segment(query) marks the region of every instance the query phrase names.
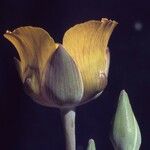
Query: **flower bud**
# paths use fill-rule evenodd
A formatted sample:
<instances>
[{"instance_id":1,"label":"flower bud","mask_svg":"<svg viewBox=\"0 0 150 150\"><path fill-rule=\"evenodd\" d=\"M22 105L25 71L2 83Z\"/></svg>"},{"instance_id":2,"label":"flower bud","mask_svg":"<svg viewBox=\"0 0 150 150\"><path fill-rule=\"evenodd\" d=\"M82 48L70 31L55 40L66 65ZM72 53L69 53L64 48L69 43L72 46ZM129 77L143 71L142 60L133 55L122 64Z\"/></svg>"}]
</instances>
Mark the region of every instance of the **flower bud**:
<instances>
[{"instance_id":1,"label":"flower bud","mask_svg":"<svg viewBox=\"0 0 150 150\"><path fill-rule=\"evenodd\" d=\"M139 150L141 143L141 135L139 127L133 112L131 107L127 93L123 90L120 94L118 105L115 116L113 123L112 131L111 136L111 140L115 150Z\"/></svg>"},{"instance_id":2,"label":"flower bud","mask_svg":"<svg viewBox=\"0 0 150 150\"><path fill-rule=\"evenodd\" d=\"M88 145L87 150L96 150L96 148L95 143L93 139L90 139L88 143Z\"/></svg>"}]
</instances>

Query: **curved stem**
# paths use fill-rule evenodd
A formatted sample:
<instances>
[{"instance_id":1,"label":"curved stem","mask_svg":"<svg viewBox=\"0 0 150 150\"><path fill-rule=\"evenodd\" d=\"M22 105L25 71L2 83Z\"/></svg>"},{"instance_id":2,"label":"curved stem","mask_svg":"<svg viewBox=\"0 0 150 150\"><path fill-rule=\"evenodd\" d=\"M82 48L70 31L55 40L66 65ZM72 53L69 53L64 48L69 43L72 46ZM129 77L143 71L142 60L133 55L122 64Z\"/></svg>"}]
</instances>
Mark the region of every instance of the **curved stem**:
<instances>
[{"instance_id":1,"label":"curved stem","mask_svg":"<svg viewBox=\"0 0 150 150\"><path fill-rule=\"evenodd\" d=\"M63 108L65 109L61 109L61 114L64 127L66 142L66 150L74 150L76 149L76 145L75 130L75 113L76 115L75 110L74 108Z\"/></svg>"}]
</instances>

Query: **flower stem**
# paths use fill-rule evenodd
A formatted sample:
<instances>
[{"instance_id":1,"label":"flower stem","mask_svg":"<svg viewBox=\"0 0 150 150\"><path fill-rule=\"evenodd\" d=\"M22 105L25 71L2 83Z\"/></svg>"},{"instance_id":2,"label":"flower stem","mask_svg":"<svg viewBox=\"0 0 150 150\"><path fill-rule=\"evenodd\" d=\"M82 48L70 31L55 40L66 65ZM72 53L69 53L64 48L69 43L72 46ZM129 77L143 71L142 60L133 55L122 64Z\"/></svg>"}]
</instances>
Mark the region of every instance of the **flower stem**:
<instances>
[{"instance_id":1,"label":"flower stem","mask_svg":"<svg viewBox=\"0 0 150 150\"><path fill-rule=\"evenodd\" d=\"M75 110L74 108L64 108L66 109L61 109L62 120L63 122L65 134L66 142L66 150L74 150L76 149L76 145L75 130L75 113L76 115Z\"/></svg>"}]
</instances>

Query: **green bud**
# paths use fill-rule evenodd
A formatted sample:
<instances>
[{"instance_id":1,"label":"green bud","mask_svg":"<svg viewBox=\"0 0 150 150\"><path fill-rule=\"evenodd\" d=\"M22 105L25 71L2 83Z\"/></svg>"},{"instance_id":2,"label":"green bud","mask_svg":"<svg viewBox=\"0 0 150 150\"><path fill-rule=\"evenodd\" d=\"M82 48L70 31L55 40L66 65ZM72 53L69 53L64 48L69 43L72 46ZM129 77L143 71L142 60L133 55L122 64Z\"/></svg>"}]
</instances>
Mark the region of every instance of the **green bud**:
<instances>
[{"instance_id":1,"label":"green bud","mask_svg":"<svg viewBox=\"0 0 150 150\"><path fill-rule=\"evenodd\" d=\"M93 139L90 139L88 143L88 145L87 150L96 150L96 148L95 143Z\"/></svg>"},{"instance_id":2,"label":"green bud","mask_svg":"<svg viewBox=\"0 0 150 150\"><path fill-rule=\"evenodd\" d=\"M111 136L111 140L114 148L116 150L139 150L141 143L141 135L139 127L133 112L129 100L127 93L123 90L120 94L118 105L114 119L113 124Z\"/></svg>"}]
</instances>

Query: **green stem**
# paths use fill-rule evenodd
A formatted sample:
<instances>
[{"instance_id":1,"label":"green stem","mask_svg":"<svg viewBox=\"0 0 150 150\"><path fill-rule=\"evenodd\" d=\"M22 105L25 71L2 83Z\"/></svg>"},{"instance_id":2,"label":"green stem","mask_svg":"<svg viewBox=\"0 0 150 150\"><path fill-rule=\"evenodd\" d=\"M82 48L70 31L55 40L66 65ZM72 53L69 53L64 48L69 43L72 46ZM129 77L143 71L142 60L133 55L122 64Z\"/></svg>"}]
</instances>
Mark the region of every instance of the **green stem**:
<instances>
[{"instance_id":1,"label":"green stem","mask_svg":"<svg viewBox=\"0 0 150 150\"><path fill-rule=\"evenodd\" d=\"M65 109L61 109L61 114L64 127L65 136L66 140L66 150L76 150L76 145L75 130L75 114L76 116L75 109L73 108L63 108Z\"/></svg>"}]
</instances>

